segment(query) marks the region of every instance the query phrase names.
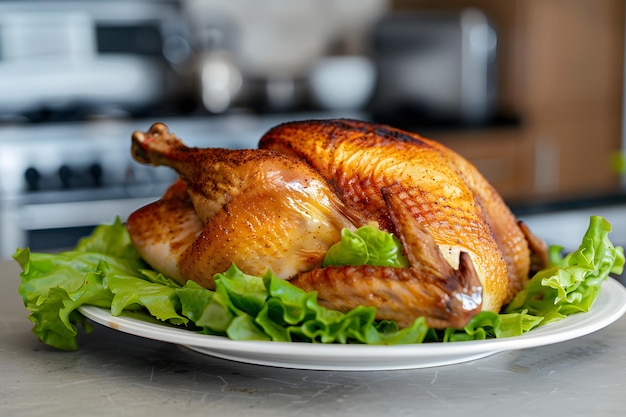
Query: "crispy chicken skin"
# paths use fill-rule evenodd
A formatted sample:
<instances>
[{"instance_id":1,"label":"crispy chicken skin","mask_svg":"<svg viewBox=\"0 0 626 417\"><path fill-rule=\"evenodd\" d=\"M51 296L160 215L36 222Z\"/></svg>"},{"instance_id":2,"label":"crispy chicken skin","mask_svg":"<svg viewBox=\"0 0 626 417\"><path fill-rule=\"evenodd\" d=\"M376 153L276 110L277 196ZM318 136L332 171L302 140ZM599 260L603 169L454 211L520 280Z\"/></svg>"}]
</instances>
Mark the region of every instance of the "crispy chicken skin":
<instances>
[{"instance_id":1,"label":"crispy chicken skin","mask_svg":"<svg viewBox=\"0 0 626 417\"><path fill-rule=\"evenodd\" d=\"M269 150L231 150L215 148L201 149L185 147L163 124L154 124L148 133L137 132L133 134L132 154L140 162L170 166L180 174L180 181L169 189L161 200L138 210L129 217L127 225L133 243L142 257L153 267L182 282L192 280L208 288L214 288L213 275L226 270L233 262L245 273L261 276L268 268L281 278L289 278L300 272L319 267L328 248L339 240L342 228L352 229L366 223L364 217L345 207L323 178L299 158Z\"/></svg>"},{"instance_id":2,"label":"crispy chicken skin","mask_svg":"<svg viewBox=\"0 0 626 417\"><path fill-rule=\"evenodd\" d=\"M268 269L306 291L317 291L320 304L344 312L360 305L377 307L377 318L395 320L403 327L423 315L431 328L461 327L480 310L499 311L526 283L530 272L545 266L547 255L546 245L517 220L498 194L469 162L439 143L391 127L350 120L320 120L281 124L266 133L255 150L200 149L187 147L162 124L154 124L148 132L133 133L132 154L137 161L155 165L166 165L176 170L181 178L159 200L132 213L127 222L132 242L147 263L182 283L190 279L209 289L214 288L213 274L225 271L233 262L247 274L261 275ZM340 230L345 227L352 229L370 222L400 237L410 268L354 266L320 268L328 247L340 240Z\"/></svg>"},{"instance_id":3,"label":"crispy chicken skin","mask_svg":"<svg viewBox=\"0 0 626 417\"><path fill-rule=\"evenodd\" d=\"M350 207L367 215L369 219L378 221L382 229L398 233L388 206L383 197L383 190L396 195L404 204L402 210L410 212L413 217L431 236L450 265L456 269L462 252L469 254L483 287L482 309L496 311L526 285L531 266L531 250L529 240L533 242L533 259L537 260L535 267L541 268L546 259L546 248L543 242L532 235L527 227L520 227L515 217L499 195L471 163L440 143L392 127L351 120L326 120L285 123L272 129L260 140L259 147L292 154L304 159L332 184L342 200ZM311 290L323 290L321 285L306 287Z\"/></svg>"}]
</instances>

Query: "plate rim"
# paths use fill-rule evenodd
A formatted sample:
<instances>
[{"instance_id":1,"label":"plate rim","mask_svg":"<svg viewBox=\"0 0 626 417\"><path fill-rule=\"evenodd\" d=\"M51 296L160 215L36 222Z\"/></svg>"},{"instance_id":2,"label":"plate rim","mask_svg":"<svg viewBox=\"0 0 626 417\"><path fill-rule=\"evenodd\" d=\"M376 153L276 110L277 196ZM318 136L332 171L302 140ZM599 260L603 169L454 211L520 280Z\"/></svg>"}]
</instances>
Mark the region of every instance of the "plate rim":
<instances>
[{"instance_id":1,"label":"plate rim","mask_svg":"<svg viewBox=\"0 0 626 417\"><path fill-rule=\"evenodd\" d=\"M411 369L459 363L481 358L505 351L537 347L562 342L584 336L604 328L616 321L626 313L626 287L612 277L608 277L602 285L602 291L589 312L574 314L560 321L544 325L523 335L508 338L440 343L389 345L332 344L297 342L255 341L235 341L223 336L207 335L165 324L153 323L126 316L112 316L110 310L90 305L78 306L78 311L92 321L117 331L154 340L181 345L200 353L233 361L279 367L302 369L333 370L360 370ZM374 363L378 359L385 358L384 363ZM338 361L348 361L342 364Z\"/></svg>"}]
</instances>

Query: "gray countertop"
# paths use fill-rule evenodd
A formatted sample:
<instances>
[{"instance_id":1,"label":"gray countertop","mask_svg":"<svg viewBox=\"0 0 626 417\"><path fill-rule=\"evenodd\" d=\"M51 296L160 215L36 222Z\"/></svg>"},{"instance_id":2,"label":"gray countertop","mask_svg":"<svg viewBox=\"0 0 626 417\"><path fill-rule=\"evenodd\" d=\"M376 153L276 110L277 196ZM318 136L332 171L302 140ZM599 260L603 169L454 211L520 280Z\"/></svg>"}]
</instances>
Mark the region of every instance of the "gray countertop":
<instances>
[{"instance_id":1,"label":"gray countertop","mask_svg":"<svg viewBox=\"0 0 626 417\"><path fill-rule=\"evenodd\" d=\"M598 332L559 344L497 354L478 360L455 365L414 370L363 372L314 371L286 369L244 364L205 356L182 347L125 334L97 325L92 333L80 337L80 350L72 352L56 351L39 343L31 331L31 323L17 293L19 268L14 261L0 261L0 416L148 416L197 415L252 416L398 416L419 415L442 416L457 415L506 416L622 416L626 408L626 317Z\"/></svg>"}]
</instances>

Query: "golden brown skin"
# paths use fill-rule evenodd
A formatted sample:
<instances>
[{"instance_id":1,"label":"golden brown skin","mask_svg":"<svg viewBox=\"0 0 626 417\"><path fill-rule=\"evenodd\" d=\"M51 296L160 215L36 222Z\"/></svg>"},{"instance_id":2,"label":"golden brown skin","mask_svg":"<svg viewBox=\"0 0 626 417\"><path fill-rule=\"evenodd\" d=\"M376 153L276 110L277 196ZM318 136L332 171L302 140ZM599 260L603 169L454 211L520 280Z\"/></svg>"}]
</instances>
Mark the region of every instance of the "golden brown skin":
<instances>
[{"instance_id":1,"label":"golden brown skin","mask_svg":"<svg viewBox=\"0 0 626 417\"><path fill-rule=\"evenodd\" d=\"M181 181L176 181L166 192L161 199L137 210L130 215L127 224L131 238L139 252L154 268L169 277L181 283L184 281L179 268L179 260L205 227L198 216L186 191L185 186Z\"/></svg>"},{"instance_id":2,"label":"golden brown skin","mask_svg":"<svg viewBox=\"0 0 626 417\"><path fill-rule=\"evenodd\" d=\"M263 275L269 267L279 277L287 279L301 272L320 267L327 249L339 240L342 228L353 228L365 224L365 219L345 206L320 175L299 158L269 150L253 150L201 149L185 147L163 124L155 124L149 132L133 134L132 153L137 161L159 165L168 165L179 173L182 182L171 187L162 200L141 209L131 215L127 223L131 238L140 255L155 269L168 273L181 282L192 280L207 288L214 288L213 275L225 271L234 262L243 272L254 275ZM163 242L174 236L169 246Z\"/></svg>"},{"instance_id":3,"label":"golden brown skin","mask_svg":"<svg viewBox=\"0 0 626 417\"><path fill-rule=\"evenodd\" d=\"M516 220L501 198L470 163L436 142L389 127L348 120L293 122L274 128L261 139L259 150L198 149L185 147L163 124L155 124L147 133L134 133L132 153L139 162L171 166L181 177L160 200L136 211L128 220L130 236L142 257L153 267L180 281L193 280L208 288L214 288L213 274L225 271L233 262L246 273L260 275L268 269L308 291L317 291L321 305L345 311L360 305L377 306L377 319L394 319L401 326L410 325L416 317L424 316L431 327L461 327L481 309L496 311L526 284L529 272L544 267L547 257L545 244ZM354 228L372 220L400 237L410 268L358 266L320 268L324 253L338 239L342 227Z\"/></svg>"},{"instance_id":4,"label":"golden brown skin","mask_svg":"<svg viewBox=\"0 0 626 417\"><path fill-rule=\"evenodd\" d=\"M395 320L401 328L409 326L419 317L425 317L427 325L434 328L463 327L481 309L482 295L482 285L468 254L464 252L460 253L458 270L453 269L443 256L432 237L409 212L404 205L405 201L399 194L382 191L392 220L402 242L405 254L410 264L409 268L358 266L326 267L302 273L290 282L306 291L317 291L320 305L337 310L346 312L359 305L373 306L377 308L377 320Z\"/></svg>"},{"instance_id":5,"label":"golden brown skin","mask_svg":"<svg viewBox=\"0 0 626 417\"><path fill-rule=\"evenodd\" d=\"M350 120L323 120L285 123L272 129L260 140L259 147L292 154L304 159L332 184L342 199L349 207L367 214L370 219L378 221L383 229L397 233L389 208L384 200L382 189L402 200L403 207L432 237L443 255L453 268L457 268L462 252L469 255L481 281L483 289L482 310L498 311L526 284L530 269L531 252L525 232L520 228L514 216L498 194L473 165L445 146L417 135L385 126ZM540 243L532 248L541 252ZM321 285L308 288L322 290Z\"/></svg>"}]
</instances>

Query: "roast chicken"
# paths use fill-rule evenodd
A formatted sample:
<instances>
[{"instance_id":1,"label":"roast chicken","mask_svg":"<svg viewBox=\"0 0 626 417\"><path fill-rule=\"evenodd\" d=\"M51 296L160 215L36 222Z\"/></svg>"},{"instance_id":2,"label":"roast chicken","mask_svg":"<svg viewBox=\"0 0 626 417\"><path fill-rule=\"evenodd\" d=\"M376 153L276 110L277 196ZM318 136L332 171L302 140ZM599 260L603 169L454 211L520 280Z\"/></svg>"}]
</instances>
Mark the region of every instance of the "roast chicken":
<instances>
[{"instance_id":1,"label":"roast chicken","mask_svg":"<svg viewBox=\"0 0 626 417\"><path fill-rule=\"evenodd\" d=\"M133 133L132 155L138 162L169 166L177 171L180 179L159 200L132 213L127 223L132 242L149 265L182 283L190 279L209 289L214 287L213 275L225 271L232 263L248 274L261 275L268 269L306 291L316 291L320 305L345 312L359 305L377 306L377 318L395 320L401 326L409 326L417 317L424 316L431 327L461 327L480 310L497 311L523 288L532 272L545 266L547 259L546 245L517 220L495 190L469 162L441 144L391 127L350 120L326 120L286 123L273 128L260 140L259 149L240 150L188 148L162 124L156 124L147 132ZM344 228L353 230L368 223L400 237L409 268L366 266L322 267L322 260L329 247L338 241Z\"/></svg>"}]
</instances>

